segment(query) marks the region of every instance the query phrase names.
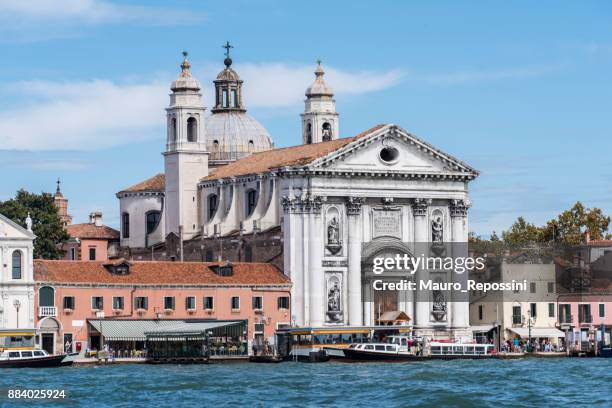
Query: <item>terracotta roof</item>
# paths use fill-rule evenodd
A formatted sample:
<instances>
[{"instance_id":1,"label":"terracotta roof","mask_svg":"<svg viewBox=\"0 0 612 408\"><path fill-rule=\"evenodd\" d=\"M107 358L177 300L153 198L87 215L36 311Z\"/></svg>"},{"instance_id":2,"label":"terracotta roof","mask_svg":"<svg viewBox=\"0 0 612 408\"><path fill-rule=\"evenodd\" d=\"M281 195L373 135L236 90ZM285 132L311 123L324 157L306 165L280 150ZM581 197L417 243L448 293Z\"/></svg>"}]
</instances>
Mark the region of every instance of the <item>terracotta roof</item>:
<instances>
[{"instance_id":1,"label":"terracotta roof","mask_svg":"<svg viewBox=\"0 0 612 408\"><path fill-rule=\"evenodd\" d=\"M120 236L119 231L107 226L97 226L91 223L85 223L83 224L68 224L65 228L68 233L72 238L88 239L97 239L118 240Z\"/></svg>"},{"instance_id":2,"label":"terracotta roof","mask_svg":"<svg viewBox=\"0 0 612 408\"><path fill-rule=\"evenodd\" d=\"M590 246L612 246L612 240L591 240L586 243Z\"/></svg>"},{"instance_id":3,"label":"terracotta roof","mask_svg":"<svg viewBox=\"0 0 612 408\"><path fill-rule=\"evenodd\" d=\"M56 282L97 284L101 283L112 284L188 284L198 285L209 284L232 285L290 285L290 279L273 265L266 263L233 263L233 276L220 276L212 270L210 266L218 266L219 263L143 261L129 261L129 275L114 275L103 265L108 262L87 261L41 260L36 259L34 263L34 280L40 282Z\"/></svg>"},{"instance_id":4,"label":"terracotta roof","mask_svg":"<svg viewBox=\"0 0 612 408\"><path fill-rule=\"evenodd\" d=\"M203 181L250 174L263 173L278 168L288 166L298 166L305 165L338 149L354 141L380 129L386 125L380 124L352 137L336 139L330 141L284 148L279 148L256 153L243 158L224 166L220 167L212 174L202 179Z\"/></svg>"},{"instance_id":5,"label":"terracotta roof","mask_svg":"<svg viewBox=\"0 0 612 408\"><path fill-rule=\"evenodd\" d=\"M118 194L124 193L135 192L152 191L157 192L165 190L165 174L161 173L150 178L129 187L119 192Z\"/></svg>"}]
</instances>

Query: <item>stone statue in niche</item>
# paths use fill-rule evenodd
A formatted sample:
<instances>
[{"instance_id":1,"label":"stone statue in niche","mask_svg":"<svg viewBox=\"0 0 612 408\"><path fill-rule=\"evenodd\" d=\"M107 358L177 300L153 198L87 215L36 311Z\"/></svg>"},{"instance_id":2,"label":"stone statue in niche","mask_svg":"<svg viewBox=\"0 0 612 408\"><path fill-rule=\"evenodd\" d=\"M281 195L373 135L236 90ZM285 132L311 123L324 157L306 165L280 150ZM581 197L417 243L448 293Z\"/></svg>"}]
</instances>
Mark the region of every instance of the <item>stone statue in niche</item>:
<instances>
[{"instance_id":1,"label":"stone statue in niche","mask_svg":"<svg viewBox=\"0 0 612 408\"><path fill-rule=\"evenodd\" d=\"M327 315L330 322L339 322L342 320L341 303L341 292L338 280L334 278L330 281L331 287L329 288L327 296L328 305L327 310Z\"/></svg>"},{"instance_id":2,"label":"stone statue in niche","mask_svg":"<svg viewBox=\"0 0 612 408\"><path fill-rule=\"evenodd\" d=\"M333 217L329 223L328 226L328 243L331 244L338 244L339 242L339 225L338 221L336 217Z\"/></svg>"},{"instance_id":3,"label":"stone statue in niche","mask_svg":"<svg viewBox=\"0 0 612 408\"><path fill-rule=\"evenodd\" d=\"M331 254L337 254L342 248L340 236L340 226L337 217L333 216L329 222L327 228L327 244L326 248L330 251Z\"/></svg>"},{"instance_id":4,"label":"stone statue in niche","mask_svg":"<svg viewBox=\"0 0 612 408\"><path fill-rule=\"evenodd\" d=\"M438 244L443 242L443 224L442 217L438 215L438 216L434 217L433 221L432 222L432 242L434 243L438 243Z\"/></svg>"},{"instance_id":5,"label":"stone statue in niche","mask_svg":"<svg viewBox=\"0 0 612 408\"><path fill-rule=\"evenodd\" d=\"M433 296L432 315L435 321L444 321L447 313L447 306L445 297L441 290L438 290L433 291ZM441 280L437 279L438 282L441 282Z\"/></svg>"}]
</instances>

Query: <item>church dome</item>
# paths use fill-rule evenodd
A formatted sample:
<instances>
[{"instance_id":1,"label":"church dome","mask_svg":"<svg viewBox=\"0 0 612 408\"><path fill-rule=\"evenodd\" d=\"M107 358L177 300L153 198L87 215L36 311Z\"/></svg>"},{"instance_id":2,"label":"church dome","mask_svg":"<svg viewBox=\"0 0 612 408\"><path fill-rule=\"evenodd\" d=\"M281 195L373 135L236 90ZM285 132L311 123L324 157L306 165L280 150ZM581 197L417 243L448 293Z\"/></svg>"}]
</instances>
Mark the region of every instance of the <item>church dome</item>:
<instances>
[{"instance_id":1,"label":"church dome","mask_svg":"<svg viewBox=\"0 0 612 408\"><path fill-rule=\"evenodd\" d=\"M233 111L216 112L208 117L205 122L207 141L207 146L209 153L209 163L213 166L218 165L241 158L255 152L265 151L273 148L273 143L270 135L266 129L255 119L244 111Z\"/></svg>"}]
</instances>

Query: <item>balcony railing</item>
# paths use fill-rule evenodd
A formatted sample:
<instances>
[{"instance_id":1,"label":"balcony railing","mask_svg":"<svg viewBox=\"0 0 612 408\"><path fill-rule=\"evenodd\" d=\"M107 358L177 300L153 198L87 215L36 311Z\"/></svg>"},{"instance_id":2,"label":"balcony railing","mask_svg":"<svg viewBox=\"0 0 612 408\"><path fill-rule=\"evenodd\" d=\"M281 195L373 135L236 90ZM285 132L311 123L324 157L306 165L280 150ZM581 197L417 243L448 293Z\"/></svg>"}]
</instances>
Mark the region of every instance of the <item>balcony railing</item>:
<instances>
[{"instance_id":1,"label":"balcony railing","mask_svg":"<svg viewBox=\"0 0 612 408\"><path fill-rule=\"evenodd\" d=\"M39 309L39 317L56 317L57 315L57 308L53 306L40 306Z\"/></svg>"},{"instance_id":2,"label":"balcony railing","mask_svg":"<svg viewBox=\"0 0 612 408\"><path fill-rule=\"evenodd\" d=\"M590 315L579 315L579 322L582 323L592 323L592 315L588 314Z\"/></svg>"}]
</instances>

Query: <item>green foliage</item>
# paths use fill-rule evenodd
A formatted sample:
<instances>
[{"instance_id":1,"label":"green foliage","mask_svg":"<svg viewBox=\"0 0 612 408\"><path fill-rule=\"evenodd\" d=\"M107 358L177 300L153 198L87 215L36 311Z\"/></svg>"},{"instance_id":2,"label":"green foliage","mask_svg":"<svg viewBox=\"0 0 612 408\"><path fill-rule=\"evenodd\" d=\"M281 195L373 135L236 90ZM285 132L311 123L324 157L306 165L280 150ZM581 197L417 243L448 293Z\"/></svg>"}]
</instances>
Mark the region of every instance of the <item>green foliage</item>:
<instances>
[{"instance_id":1,"label":"green foliage","mask_svg":"<svg viewBox=\"0 0 612 408\"><path fill-rule=\"evenodd\" d=\"M512 245L523 245L531 243L549 243L573 245L579 245L582 241L582 232L588 229L591 239L596 240L605 238L609 240L610 236L607 232L611 220L610 217L604 215L601 209L597 208L585 208L581 202L577 202L573 207L559 214L557 218L550 220L543 226L539 227L526 221L522 216L518 218L508 231L502 232L502 238L505 243Z\"/></svg>"},{"instance_id":2,"label":"green foliage","mask_svg":"<svg viewBox=\"0 0 612 408\"><path fill-rule=\"evenodd\" d=\"M34 257L45 259L59 259L64 256L59 246L68 240L69 236L63 227L54 203L53 197L50 193L33 194L22 189L18 191L15 198L0 203L0 212L4 215L25 228L26 224L25 221L29 212L32 222L32 228L33 232L37 237L34 244Z\"/></svg>"}]
</instances>

